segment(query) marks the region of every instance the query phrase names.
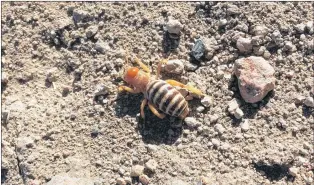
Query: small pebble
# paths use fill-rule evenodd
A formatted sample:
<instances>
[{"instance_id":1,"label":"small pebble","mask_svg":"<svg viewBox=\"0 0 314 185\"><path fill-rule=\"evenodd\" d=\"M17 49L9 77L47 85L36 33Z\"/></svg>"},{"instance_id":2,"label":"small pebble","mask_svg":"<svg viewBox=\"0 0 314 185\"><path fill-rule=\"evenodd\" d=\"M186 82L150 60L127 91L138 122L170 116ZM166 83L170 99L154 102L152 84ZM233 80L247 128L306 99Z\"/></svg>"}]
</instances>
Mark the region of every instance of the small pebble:
<instances>
[{"instance_id":1,"label":"small pebble","mask_svg":"<svg viewBox=\"0 0 314 185\"><path fill-rule=\"evenodd\" d=\"M304 101L304 104L309 107L314 107L314 101L313 97L306 97Z\"/></svg>"},{"instance_id":2,"label":"small pebble","mask_svg":"<svg viewBox=\"0 0 314 185\"><path fill-rule=\"evenodd\" d=\"M200 126L199 125L199 124L197 120L193 117L186 117L184 120L187 125L188 126L193 128L194 127Z\"/></svg>"},{"instance_id":3,"label":"small pebble","mask_svg":"<svg viewBox=\"0 0 314 185\"><path fill-rule=\"evenodd\" d=\"M117 182L116 180L117 185L125 185L128 183L122 178L121 177L117 178Z\"/></svg>"},{"instance_id":4,"label":"small pebble","mask_svg":"<svg viewBox=\"0 0 314 185\"><path fill-rule=\"evenodd\" d=\"M139 181L144 185L148 185L149 183L149 177L147 175L143 174L139 176Z\"/></svg>"},{"instance_id":5,"label":"small pebble","mask_svg":"<svg viewBox=\"0 0 314 185\"><path fill-rule=\"evenodd\" d=\"M184 65L181 60L177 59L175 60L169 60L165 66L164 70L165 68L165 72L166 71L169 73L178 74L182 74L184 70Z\"/></svg>"},{"instance_id":6,"label":"small pebble","mask_svg":"<svg viewBox=\"0 0 314 185\"><path fill-rule=\"evenodd\" d=\"M137 177L143 174L144 168L144 167L140 165L137 165L133 166L131 170L131 175L130 173L131 177Z\"/></svg>"},{"instance_id":7,"label":"small pebble","mask_svg":"<svg viewBox=\"0 0 314 185\"><path fill-rule=\"evenodd\" d=\"M209 107L213 105L213 98L210 96L204 96L204 97L201 101L202 105L206 107Z\"/></svg>"},{"instance_id":8,"label":"small pebble","mask_svg":"<svg viewBox=\"0 0 314 185\"><path fill-rule=\"evenodd\" d=\"M209 118L211 124L216 123L218 121L219 117L217 114L213 114L215 115L211 115Z\"/></svg>"},{"instance_id":9,"label":"small pebble","mask_svg":"<svg viewBox=\"0 0 314 185\"><path fill-rule=\"evenodd\" d=\"M154 159L150 159L149 161L145 163L145 168L146 168L151 171L154 172L155 172L156 169L158 164L157 163Z\"/></svg>"},{"instance_id":10,"label":"small pebble","mask_svg":"<svg viewBox=\"0 0 314 185\"><path fill-rule=\"evenodd\" d=\"M245 53L250 52L252 49L252 43L251 39L247 38L240 37L237 41L236 45L240 52Z\"/></svg>"},{"instance_id":11,"label":"small pebble","mask_svg":"<svg viewBox=\"0 0 314 185\"><path fill-rule=\"evenodd\" d=\"M214 127L214 128L219 134L223 134L224 133L226 129L220 124L216 124Z\"/></svg>"},{"instance_id":12,"label":"small pebble","mask_svg":"<svg viewBox=\"0 0 314 185\"><path fill-rule=\"evenodd\" d=\"M299 169L295 167L291 167L290 169L289 167L289 174L295 177L298 175Z\"/></svg>"},{"instance_id":13,"label":"small pebble","mask_svg":"<svg viewBox=\"0 0 314 185\"><path fill-rule=\"evenodd\" d=\"M196 108L196 111L200 113L204 111L206 109L202 106L200 106Z\"/></svg>"},{"instance_id":14,"label":"small pebble","mask_svg":"<svg viewBox=\"0 0 314 185\"><path fill-rule=\"evenodd\" d=\"M244 114L242 110L239 108L237 108L234 113L234 115L237 119L241 119L242 118Z\"/></svg>"},{"instance_id":15,"label":"small pebble","mask_svg":"<svg viewBox=\"0 0 314 185\"><path fill-rule=\"evenodd\" d=\"M2 72L1 81L2 85L3 83L4 85L8 83L8 78L5 72Z\"/></svg>"},{"instance_id":16,"label":"small pebble","mask_svg":"<svg viewBox=\"0 0 314 185\"><path fill-rule=\"evenodd\" d=\"M96 35L97 31L98 31L98 27L96 26L89 26L86 30L86 37L89 38L94 37L92 36Z\"/></svg>"},{"instance_id":17,"label":"small pebble","mask_svg":"<svg viewBox=\"0 0 314 185\"><path fill-rule=\"evenodd\" d=\"M212 144L216 147L220 146L220 141L218 139L212 138L211 141Z\"/></svg>"},{"instance_id":18,"label":"small pebble","mask_svg":"<svg viewBox=\"0 0 314 185\"><path fill-rule=\"evenodd\" d=\"M171 19L167 22L166 27L169 33L176 34L180 34L180 32L183 27L183 26L179 21L174 19Z\"/></svg>"},{"instance_id":19,"label":"small pebble","mask_svg":"<svg viewBox=\"0 0 314 185\"><path fill-rule=\"evenodd\" d=\"M243 120L245 121L240 124L241 129L243 132L247 132L249 129L249 122L246 118L246 120Z\"/></svg>"},{"instance_id":20,"label":"small pebble","mask_svg":"<svg viewBox=\"0 0 314 185\"><path fill-rule=\"evenodd\" d=\"M58 69L59 68L54 67L56 68L49 69L47 72L46 79L50 82L52 83L53 82L57 81L58 75L57 73Z\"/></svg>"}]
</instances>

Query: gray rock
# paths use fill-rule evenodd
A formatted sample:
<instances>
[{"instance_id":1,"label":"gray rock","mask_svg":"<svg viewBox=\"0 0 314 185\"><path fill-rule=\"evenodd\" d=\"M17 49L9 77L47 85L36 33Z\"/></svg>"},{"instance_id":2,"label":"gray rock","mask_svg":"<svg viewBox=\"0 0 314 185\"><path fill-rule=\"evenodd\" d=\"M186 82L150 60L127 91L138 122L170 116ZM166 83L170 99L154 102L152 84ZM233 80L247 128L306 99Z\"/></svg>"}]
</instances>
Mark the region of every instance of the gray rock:
<instances>
[{"instance_id":1,"label":"gray rock","mask_svg":"<svg viewBox=\"0 0 314 185\"><path fill-rule=\"evenodd\" d=\"M221 19L220 21L219 19L218 25L219 27L223 27L223 26L227 25L228 21L225 19Z\"/></svg>"},{"instance_id":2,"label":"gray rock","mask_svg":"<svg viewBox=\"0 0 314 185\"><path fill-rule=\"evenodd\" d=\"M255 103L263 99L267 94L267 93L275 88L275 79L274 75L275 71L274 69L264 58L252 56L247 58L243 58L236 60L234 67L234 72L238 79L238 83L241 95L246 102L251 103Z\"/></svg>"},{"instance_id":3,"label":"gray rock","mask_svg":"<svg viewBox=\"0 0 314 185\"><path fill-rule=\"evenodd\" d=\"M203 56L204 56L205 51L205 47L203 41L200 39L196 40L196 41L192 49L191 54L196 60L200 60L202 57Z\"/></svg>"},{"instance_id":4,"label":"gray rock","mask_svg":"<svg viewBox=\"0 0 314 185\"><path fill-rule=\"evenodd\" d=\"M131 172L130 176L131 174L131 177L138 177L143 174L144 170L144 166L138 165L134 165L136 166L132 166Z\"/></svg>"},{"instance_id":5,"label":"gray rock","mask_svg":"<svg viewBox=\"0 0 314 185\"><path fill-rule=\"evenodd\" d=\"M304 104L309 107L314 107L314 101L313 97L309 97L311 96L307 97L306 97L304 101Z\"/></svg>"},{"instance_id":6,"label":"gray rock","mask_svg":"<svg viewBox=\"0 0 314 185\"><path fill-rule=\"evenodd\" d=\"M219 117L217 114L213 114L215 115L211 115L209 118L211 124L216 123L218 121Z\"/></svg>"},{"instance_id":7,"label":"gray rock","mask_svg":"<svg viewBox=\"0 0 314 185\"><path fill-rule=\"evenodd\" d=\"M165 66L165 68L164 68L166 72L176 74L182 74L184 70L184 65L181 60L177 59L173 60L169 60Z\"/></svg>"},{"instance_id":8,"label":"gray rock","mask_svg":"<svg viewBox=\"0 0 314 185\"><path fill-rule=\"evenodd\" d=\"M180 32L183 27L183 26L179 21L174 19L171 19L167 22L166 27L166 28L169 33L176 34L180 34Z\"/></svg>"},{"instance_id":9,"label":"gray rock","mask_svg":"<svg viewBox=\"0 0 314 185\"><path fill-rule=\"evenodd\" d=\"M46 185L94 185L95 181L91 179L87 178L78 178L72 177L65 175L57 175L53 177L52 178Z\"/></svg>"},{"instance_id":10,"label":"gray rock","mask_svg":"<svg viewBox=\"0 0 314 185\"><path fill-rule=\"evenodd\" d=\"M238 39L236 45L240 52L245 53L251 52L253 46L252 45L251 39L247 38L244 38L242 37Z\"/></svg>"},{"instance_id":11,"label":"gray rock","mask_svg":"<svg viewBox=\"0 0 314 185\"><path fill-rule=\"evenodd\" d=\"M96 34L98 30L98 26L89 26L86 30L86 37L89 38L93 37L95 34L96 36Z\"/></svg>"}]
</instances>

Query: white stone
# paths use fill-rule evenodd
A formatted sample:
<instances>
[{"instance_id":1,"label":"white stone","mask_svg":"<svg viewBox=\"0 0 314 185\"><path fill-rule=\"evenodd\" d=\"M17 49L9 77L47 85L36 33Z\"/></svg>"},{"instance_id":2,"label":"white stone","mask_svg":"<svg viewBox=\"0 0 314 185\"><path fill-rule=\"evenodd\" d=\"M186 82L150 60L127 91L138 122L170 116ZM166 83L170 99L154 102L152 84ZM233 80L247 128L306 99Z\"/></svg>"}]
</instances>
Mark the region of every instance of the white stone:
<instances>
[{"instance_id":1,"label":"white stone","mask_svg":"<svg viewBox=\"0 0 314 185\"><path fill-rule=\"evenodd\" d=\"M237 119L241 119L242 118L244 114L242 110L239 108L237 108L234 113L234 115Z\"/></svg>"},{"instance_id":2,"label":"white stone","mask_svg":"<svg viewBox=\"0 0 314 185\"><path fill-rule=\"evenodd\" d=\"M289 167L289 174L295 177L298 175L299 169L295 167L291 167L290 169Z\"/></svg>"},{"instance_id":3,"label":"white stone","mask_svg":"<svg viewBox=\"0 0 314 185\"><path fill-rule=\"evenodd\" d=\"M240 104L239 105L240 101L239 100L234 98L234 99L231 100L228 105L228 109L229 113L234 114L235 110L239 108Z\"/></svg>"},{"instance_id":4,"label":"white stone","mask_svg":"<svg viewBox=\"0 0 314 185\"><path fill-rule=\"evenodd\" d=\"M200 107L197 107L196 111L200 113L204 111L206 109L202 106L198 106Z\"/></svg>"},{"instance_id":5,"label":"white stone","mask_svg":"<svg viewBox=\"0 0 314 185\"><path fill-rule=\"evenodd\" d=\"M204 96L204 97L201 101L202 105L206 107L209 107L213 105L213 98L210 96Z\"/></svg>"},{"instance_id":6,"label":"white stone","mask_svg":"<svg viewBox=\"0 0 314 185\"><path fill-rule=\"evenodd\" d=\"M174 19L171 19L167 22L166 27L169 33L178 34L179 34L181 30L183 27L183 26L179 21Z\"/></svg>"},{"instance_id":7,"label":"white stone","mask_svg":"<svg viewBox=\"0 0 314 185\"><path fill-rule=\"evenodd\" d=\"M156 169L158 164L157 163L154 159L151 159L145 163L145 168L146 168L151 171L154 172L155 172Z\"/></svg>"},{"instance_id":8,"label":"white stone","mask_svg":"<svg viewBox=\"0 0 314 185\"><path fill-rule=\"evenodd\" d=\"M239 51L244 53L246 52L250 52L252 49L252 42L251 42L252 40L248 38L246 38L240 37L237 41L236 45L239 50Z\"/></svg>"},{"instance_id":9,"label":"white stone","mask_svg":"<svg viewBox=\"0 0 314 185\"><path fill-rule=\"evenodd\" d=\"M314 101L313 97L306 97L304 101L304 104L309 107L314 107Z\"/></svg>"},{"instance_id":10,"label":"white stone","mask_svg":"<svg viewBox=\"0 0 314 185\"><path fill-rule=\"evenodd\" d=\"M184 120L187 125L187 126L192 127L196 127L200 125L196 119L192 117L186 117Z\"/></svg>"},{"instance_id":11,"label":"white stone","mask_svg":"<svg viewBox=\"0 0 314 185\"><path fill-rule=\"evenodd\" d=\"M295 29L300 33L303 33L305 29L306 25L302 23L300 24L295 25Z\"/></svg>"},{"instance_id":12,"label":"white stone","mask_svg":"<svg viewBox=\"0 0 314 185\"><path fill-rule=\"evenodd\" d=\"M141 175L142 173L143 175L144 170L144 166L138 165L134 165L136 166L133 166L131 170L131 175L130 173L131 177L137 177Z\"/></svg>"},{"instance_id":13,"label":"white stone","mask_svg":"<svg viewBox=\"0 0 314 185\"><path fill-rule=\"evenodd\" d=\"M218 139L212 138L211 141L212 144L217 147L220 146L220 141Z\"/></svg>"},{"instance_id":14,"label":"white stone","mask_svg":"<svg viewBox=\"0 0 314 185\"><path fill-rule=\"evenodd\" d=\"M246 118L246 120L243 120L245 121L240 124L241 129L243 132L247 132L249 129L249 122Z\"/></svg>"},{"instance_id":15,"label":"white stone","mask_svg":"<svg viewBox=\"0 0 314 185\"><path fill-rule=\"evenodd\" d=\"M214 128L219 134L223 134L224 133L226 129L220 124L216 124L214 127Z\"/></svg>"},{"instance_id":16,"label":"white stone","mask_svg":"<svg viewBox=\"0 0 314 185\"><path fill-rule=\"evenodd\" d=\"M164 68L166 72L176 74L182 74L184 70L184 65L182 61L178 59L173 59L175 60L169 60L165 66Z\"/></svg>"}]
</instances>

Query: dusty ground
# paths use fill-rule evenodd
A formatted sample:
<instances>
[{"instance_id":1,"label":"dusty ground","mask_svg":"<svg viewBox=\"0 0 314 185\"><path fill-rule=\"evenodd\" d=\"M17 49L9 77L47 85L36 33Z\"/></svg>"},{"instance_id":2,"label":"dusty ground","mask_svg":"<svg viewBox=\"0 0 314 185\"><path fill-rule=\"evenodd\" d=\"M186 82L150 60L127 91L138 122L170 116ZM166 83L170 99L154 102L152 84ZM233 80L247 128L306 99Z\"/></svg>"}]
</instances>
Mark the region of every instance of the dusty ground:
<instances>
[{"instance_id":1,"label":"dusty ground","mask_svg":"<svg viewBox=\"0 0 314 185\"><path fill-rule=\"evenodd\" d=\"M313 25L306 24L313 19L314 6L313 2L299 3L259 3L255 2L227 3L121 3L13 2L4 2L1 7L2 71L7 77L8 83L2 87L2 112L10 111L9 118L6 123L2 119L2 150L1 183L9 185L26 184L44 184L57 175L85 178L87 184L91 182L95 184L115 184L118 177L129 178L132 166L138 164L143 165L152 158L158 164L154 173L145 171L153 185L188 184L195 185L201 176L207 177L211 184L313 184L313 171L310 166L313 161L313 108L297 103L294 98L298 96L313 96L313 30ZM182 60L188 69L183 75L173 77L181 81L195 82L196 86L214 98L214 104L202 112L195 111L202 104L198 101L192 101L192 115L199 124L192 128L176 119L168 117L161 121L146 108L147 120L138 119L139 108L142 95L116 94L117 86L123 82L117 77L124 60L123 45L127 45L132 55L136 54L155 71L157 63L165 52L163 42L164 27L170 16L178 20L183 24L179 47L172 51L173 56ZM264 101L254 104L248 104L243 101L241 108L244 112L243 120L237 120L227 112L228 102L234 98L241 99L235 78L225 78L217 75L217 71L223 68L230 72L236 58L258 54L270 62L276 72L276 88ZM195 65L190 62L189 53L194 42L193 37L214 38L217 42L217 47L213 57ZM250 38L257 34L253 29L258 25L266 27L264 35L257 39L256 51L263 45L266 50L261 52L252 51L244 55L239 52L235 43L237 34ZM93 101L95 90L99 84L105 85L110 93L101 105ZM239 125L246 120L249 122L249 130L244 133ZM47 81L49 70L54 84ZM276 30L280 32L280 38L273 34ZM135 177L132 184L139 184Z\"/></svg>"}]
</instances>

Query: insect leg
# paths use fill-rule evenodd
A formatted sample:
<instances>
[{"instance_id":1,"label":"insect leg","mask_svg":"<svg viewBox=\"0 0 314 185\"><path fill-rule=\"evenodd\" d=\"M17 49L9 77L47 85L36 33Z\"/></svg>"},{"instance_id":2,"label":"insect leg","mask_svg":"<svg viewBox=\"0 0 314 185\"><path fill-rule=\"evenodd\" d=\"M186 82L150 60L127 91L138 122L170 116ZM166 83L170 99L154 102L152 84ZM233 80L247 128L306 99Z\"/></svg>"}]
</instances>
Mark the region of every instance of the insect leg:
<instances>
[{"instance_id":1,"label":"insect leg","mask_svg":"<svg viewBox=\"0 0 314 185\"><path fill-rule=\"evenodd\" d=\"M141 104L140 110L141 112L140 113L142 118L145 119L144 108L145 107L147 103L147 99L144 99Z\"/></svg>"},{"instance_id":2,"label":"insect leg","mask_svg":"<svg viewBox=\"0 0 314 185\"><path fill-rule=\"evenodd\" d=\"M125 86L119 86L118 90L119 92L126 91L130 93L136 94L134 93L140 93L135 90L129 87Z\"/></svg>"},{"instance_id":3,"label":"insect leg","mask_svg":"<svg viewBox=\"0 0 314 185\"><path fill-rule=\"evenodd\" d=\"M135 57L135 61L143 70L149 74L150 74L150 70L149 67L142 62L141 61L139 58Z\"/></svg>"},{"instance_id":4,"label":"insect leg","mask_svg":"<svg viewBox=\"0 0 314 185\"><path fill-rule=\"evenodd\" d=\"M160 113L152 103L148 102L148 105L150 109L158 118L163 119L166 115L162 113Z\"/></svg>"},{"instance_id":5,"label":"insect leg","mask_svg":"<svg viewBox=\"0 0 314 185\"><path fill-rule=\"evenodd\" d=\"M175 80L169 79L164 81L168 82L167 83L173 86L187 89L189 92L200 98L204 96L205 95L201 92L202 91L190 85L186 85L179 82Z\"/></svg>"}]
</instances>

